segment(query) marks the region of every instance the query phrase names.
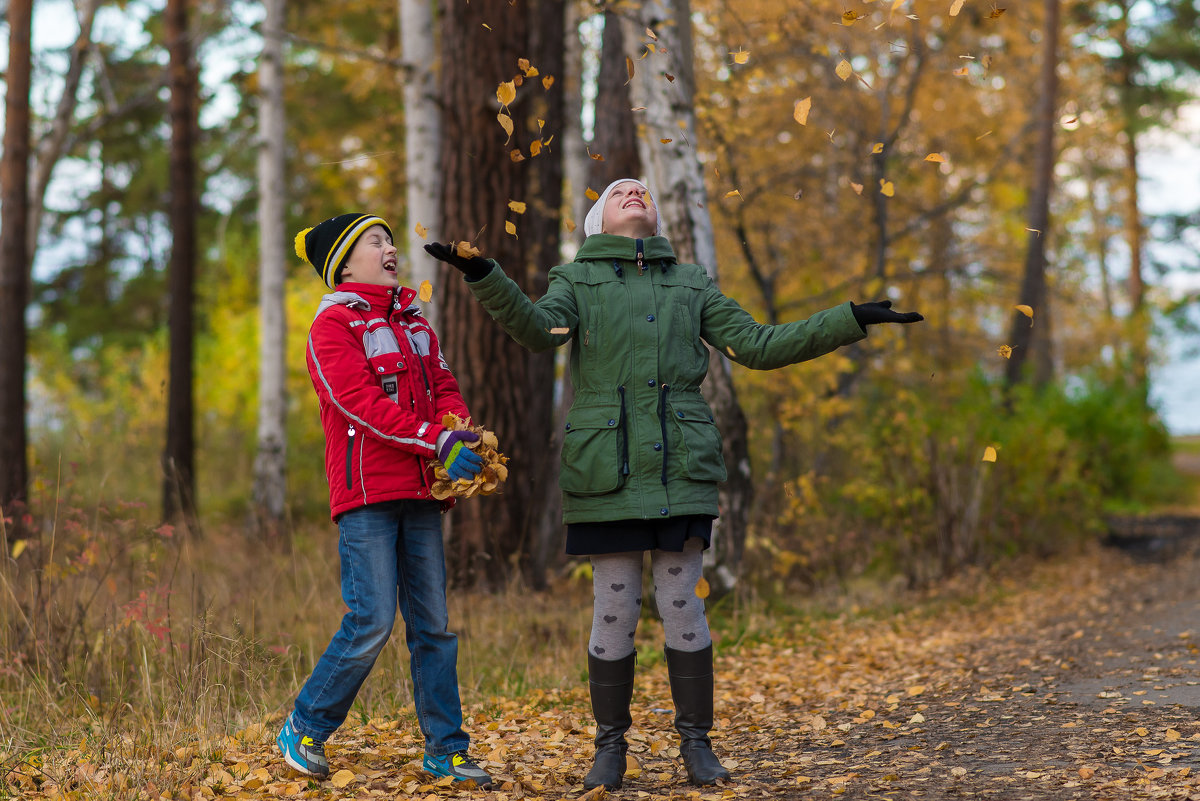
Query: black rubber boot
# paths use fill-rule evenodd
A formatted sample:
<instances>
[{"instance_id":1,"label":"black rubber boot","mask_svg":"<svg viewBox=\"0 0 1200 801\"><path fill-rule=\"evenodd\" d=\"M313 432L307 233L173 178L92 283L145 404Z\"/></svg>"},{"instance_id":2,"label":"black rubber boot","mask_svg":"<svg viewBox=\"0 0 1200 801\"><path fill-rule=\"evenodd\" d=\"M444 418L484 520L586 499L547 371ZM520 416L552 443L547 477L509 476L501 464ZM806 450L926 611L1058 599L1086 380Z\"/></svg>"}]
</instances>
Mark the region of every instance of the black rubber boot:
<instances>
[{"instance_id":1,"label":"black rubber boot","mask_svg":"<svg viewBox=\"0 0 1200 801\"><path fill-rule=\"evenodd\" d=\"M681 751L690 784L701 786L713 785L719 780L730 780L730 773L721 764L712 750L708 734L713 724L713 707L714 689L712 644L699 652L687 652L665 648L671 690L676 709L675 725L681 736Z\"/></svg>"},{"instance_id":2,"label":"black rubber boot","mask_svg":"<svg viewBox=\"0 0 1200 801\"><path fill-rule=\"evenodd\" d=\"M597 728L595 739L595 762L584 781L585 791L602 785L611 790L620 789L626 768L627 743L624 735L631 725L630 704L633 690L636 652L622 659L613 661L600 659L589 653L588 657L590 697Z\"/></svg>"}]
</instances>

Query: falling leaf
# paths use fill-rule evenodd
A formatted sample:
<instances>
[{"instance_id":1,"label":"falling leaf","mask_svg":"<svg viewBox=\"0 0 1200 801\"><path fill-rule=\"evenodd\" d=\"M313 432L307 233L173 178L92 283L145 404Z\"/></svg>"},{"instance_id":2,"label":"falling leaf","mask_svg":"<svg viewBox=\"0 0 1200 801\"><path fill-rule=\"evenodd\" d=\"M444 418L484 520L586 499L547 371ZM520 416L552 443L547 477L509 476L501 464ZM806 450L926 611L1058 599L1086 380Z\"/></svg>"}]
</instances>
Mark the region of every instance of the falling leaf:
<instances>
[{"instance_id":1,"label":"falling leaf","mask_svg":"<svg viewBox=\"0 0 1200 801\"><path fill-rule=\"evenodd\" d=\"M957 16L960 12L966 0L954 0L951 6L949 13L950 16Z\"/></svg>"},{"instance_id":2,"label":"falling leaf","mask_svg":"<svg viewBox=\"0 0 1200 801\"><path fill-rule=\"evenodd\" d=\"M585 197L593 202L599 199L599 194L594 190L589 187L585 191Z\"/></svg>"},{"instance_id":3,"label":"falling leaf","mask_svg":"<svg viewBox=\"0 0 1200 801\"><path fill-rule=\"evenodd\" d=\"M518 163L525 160L525 156L521 152L519 148L510 151L510 158L513 163Z\"/></svg>"},{"instance_id":4,"label":"falling leaf","mask_svg":"<svg viewBox=\"0 0 1200 801\"><path fill-rule=\"evenodd\" d=\"M514 128L513 122L510 116L503 112L497 113L497 119L499 123L505 131L508 137L512 136Z\"/></svg>"},{"instance_id":5,"label":"falling leaf","mask_svg":"<svg viewBox=\"0 0 1200 801\"><path fill-rule=\"evenodd\" d=\"M988 462L997 462L997 451L995 447L990 445L985 448L984 454L981 461Z\"/></svg>"},{"instance_id":6,"label":"falling leaf","mask_svg":"<svg viewBox=\"0 0 1200 801\"><path fill-rule=\"evenodd\" d=\"M736 354L734 350L730 346L726 346L726 350L728 354L731 358L736 358Z\"/></svg>"},{"instance_id":7,"label":"falling leaf","mask_svg":"<svg viewBox=\"0 0 1200 801\"><path fill-rule=\"evenodd\" d=\"M880 193L887 197L893 197L895 193L893 182L884 179L880 179Z\"/></svg>"},{"instance_id":8,"label":"falling leaf","mask_svg":"<svg viewBox=\"0 0 1200 801\"><path fill-rule=\"evenodd\" d=\"M928 162L939 163L945 163L945 158L938 153L931 153L926 156L924 160Z\"/></svg>"},{"instance_id":9,"label":"falling leaf","mask_svg":"<svg viewBox=\"0 0 1200 801\"><path fill-rule=\"evenodd\" d=\"M509 209L519 214L524 214L527 208L527 204L523 202L512 200L510 199L507 204Z\"/></svg>"},{"instance_id":10,"label":"falling leaf","mask_svg":"<svg viewBox=\"0 0 1200 801\"><path fill-rule=\"evenodd\" d=\"M542 84L545 90L549 90L554 83L555 79L552 75L547 75L542 78Z\"/></svg>"},{"instance_id":11,"label":"falling leaf","mask_svg":"<svg viewBox=\"0 0 1200 801\"><path fill-rule=\"evenodd\" d=\"M654 41L658 41L658 37L653 31L653 30L648 27L644 30L647 37Z\"/></svg>"},{"instance_id":12,"label":"falling leaf","mask_svg":"<svg viewBox=\"0 0 1200 801\"><path fill-rule=\"evenodd\" d=\"M543 143L539 140L535 140L530 143L530 156L535 157L539 155L543 147Z\"/></svg>"},{"instance_id":13,"label":"falling leaf","mask_svg":"<svg viewBox=\"0 0 1200 801\"><path fill-rule=\"evenodd\" d=\"M997 351L999 355L1006 359L1010 359L1013 349L1010 345L1000 345Z\"/></svg>"},{"instance_id":14,"label":"falling leaf","mask_svg":"<svg viewBox=\"0 0 1200 801\"><path fill-rule=\"evenodd\" d=\"M1033 307L1024 304L1014 305L1014 309L1018 311L1031 319L1033 318Z\"/></svg>"},{"instance_id":15,"label":"falling leaf","mask_svg":"<svg viewBox=\"0 0 1200 801\"><path fill-rule=\"evenodd\" d=\"M740 190L735 189L728 192L723 196L726 198L738 197L740 200L742 197L740 193Z\"/></svg>"},{"instance_id":16,"label":"falling leaf","mask_svg":"<svg viewBox=\"0 0 1200 801\"><path fill-rule=\"evenodd\" d=\"M481 251L470 243L466 241L460 241L455 244L455 249L456 255L465 258L471 258L481 256Z\"/></svg>"},{"instance_id":17,"label":"falling leaf","mask_svg":"<svg viewBox=\"0 0 1200 801\"><path fill-rule=\"evenodd\" d=\"M976 137L976 141L978 141L992 134L994 132L991 130L989 130L984 133Z\"/></svg>"},{"instance_id":18,"label":"falling leaf","mask_svg":"<svg viewBox=\"0 0 1200 801\"><path fill-rule=\"evenodd\" d=\"M793 117L796 122L801 125L806 125L808 116L810 112L812 103L810 96L797 101L794 106Z\"/></svg>"},{"instance_id":19,"label":"falling leaf","mask_svg":"<svg viewBox=\"0 0 1200 801\"><path fill-rule=\"evenodd\" d=\"M739 50L732 53L733 62L736 64L742 65L747 63L749 59L750 53L740 48Z\"/></svg>"},{"instance_id":20,"label":"falling leaf","mask_svg":"<svg viewBox=\"0 0 1200 801\"><path fill-rule=\"evenodd\" d=\"M864 18L865 15L861 15L851 9L842 13L841 18L841 24L845 26L851 26L858 20Z\"/></svg>"},{"instance_id":21,"label":"falling leaf","mask_svg":"<svg viewBox=\"0 0 1200 801\"><path fill-rule=\"evenodd\" d=\"M517 232L515 224L511 221L506 220L504 226L506 233L515 237L517 237Z\"/></svg>"},{"instance_id":22,"label":"falling leaf","mask_svg":"<svg viewBox=\"0 0 1200 801\"><path fill-rule=\"evenodd\" d=\"M874 144L872 150L872 154L877 154L881 153L884 149L884 145L881 141Z\"/></svg>"},{"instance_id":23,"label":"falling leaf","mask_svg":"<svg viewBox=\"0 0 1200 801\"><path fill-rule=\"evenodd\" d=\"M674 141L670 138L660 138L660 143L664 144L668 144Z\"/></svg>"},{"instance_id":24,"label":"falling leaf","mask_svg":"<svg viewBox=\"0 0 1200 801\"><path fill-rule=\"evenodd\" d=\"M597 161L601 161L601 162L605 160L602 154L598 153L594 154L590 152L590 148L588 148L587 151L588 154L591 159Z\"/></svg>"},{"instance_id":25,"label":"falling leaf","mask_svg":"<svg viewBox=\"0 0 1200 801\"><path fill-rule=\"evenodd\" d=\"M799 200L802 198L803 194L803 190L801 189L794 193L793 198L795 200Z\"/></svg>"},{"instance_id":26,"label":"falling leaf","mask_svg":"<svg viewBox=\"0 0 1200 801\"><path fill-rule=\"evenodd\" d=\"M697 598L704 599L708 597L710 593L710 588L709 584L705 578L701 575L695 587L695 594Z\"/></svg>"},{"instance_id":27,"label":"falling leaf","mask_svg":"<svg viewBox=\"0 0 1200 801\"><path fill-rule=\"evenodd\" d=\"M570 328L564 327L557 327L549 329L549 333L553 335L564 335L570 333Z\"/></svg>"},{"instance_id":28,"label":"falling leaf","mask_svg":"<svg viewBox=\"0 0 1200 801\"><path fill-rule=\"evenodd\" d=\"M988 19L996 19L1005 14L1006 8L993 7L991 11L988 15Z\"/></svg>"},{"instance_id":29,"label":"falling leaf","mask_svg":"<svg viewBox=\"0 0 1200 801\"><path fill-rule=\"evenodd\" d=\"M634 62L631 57L626 56L626 64L628 77L627 84L634 78L635 72Z\"/></svg>"},{"instance_id":30,"label":"falling leaf","mask_svg":"<svg viewBox=\"0 0 1200 801\"><path fill-rule=\"evenodd\" d=\"M969 74L968 67L964 66L952 72L956 76L965 76Z\"/></svg>"},{"instance_id":31,"label":"falling leaf","mask_svg":"<svg viewBox=\"0 0 1200 801\"><path fill-rule=\"evenodd\" d=\"M675 81L675 77L673 74L664 72L664 76L668 81L668 82L672 83Z\"/></svg>"},{"instance_id":32,"label":"falling leaf","mask_svg":"<svg viewBox=\"0 0 1200 801\"><path fill-rule=\"evenodd\" d=\"M864 184L851 182L850 185L857 195L861 195L864 188Z\"/></svg>"},{"instance_id":33,"label":"falling leaf","mask_svg":"<svg viewBox=\"0 0 1200 801\"><path fill-rule=\"evenodd\" d=\"M1027 227L1024 229L1028 232L1037 234L1038 238L1040 238L1042 231L1039 229Z\"/></svg>"},{"instance_id":34,"label":"falling leaf","mask_svg":"<svg viewBox=\"0 0 1200 801\"><path fill-rule=\"evenodd\" d=\"M496 91L496 96L499 103L503 106L507 106L515 100L516 94L515 82L511 81L500 83Z\"/></svg>"},{"instance_id":35,"label":"falling leaf","mask_svg":"<svg viewBox=\"0 0 1200 801\"><path fill-rule=\"evenodd\" d=\"M574 221L570 219L565 219L565 226L568 232L569 233L573 233L577 226Z\"/></svg>"},{"instance_id":36,"label":"falling leaf","mask_svg":"<svg viewBox=\"0 0 1200 801\"><path fill-rule=\"evenodd\" d=\"M482 27L489 31L493 30L489 24L485 23L481 23Z\"/></svg>"},{"instance_id":37,"label":"falling leaf","mask_svg":"<svg viewBox=\"0 0 1200 801\"><path fill-rule=\"evenodd\" d=\"M904 0L893 0L889 13L895 12L903 4Z\"/></svg>"},{"instance_id":38,"label":"falling leaf","mask_svg":"<svg viewBox=\"0 0 1200 801\"><path fill-rule=\"evenodd\" d=\"M28 543L27 539L19 539L14 542L11 552L11 557L14 561L21 555L26 548Z\"/></svg>"},{"instance_id":39,"label":"falling leaf","mask_svg":"<svg viewBox=\"0 0 1200 801\"><path fill-rule=\"evenodd\" d=\"M835 72L838 77L844 81L848 79L853 72L853 69L848 61L843 59L838 64L835 69Z\"/></svg>"},{"instance_id":40,"label":"falling leaf","mask_svg":"<svg viewBox=\"0 0 1200 801\"><path fill-rule=\"evenodd\" d=\"M414 229L415 232L420 238L425 239L427 238L428 230L426 227L419 222L417 222Z\"/></svg>"},{"instance_id":41,"label":"falling leaf","mask_svg":"<svg viewBox=\"0 0 1200 801\"><path fill-rule=\"evenodd\" d=\"M424 280L420 285L418 291L418 296L421 301L426 303L430 301L432 297L433 291L432 283L428 280Z\"/></svg>"}]
</instances>

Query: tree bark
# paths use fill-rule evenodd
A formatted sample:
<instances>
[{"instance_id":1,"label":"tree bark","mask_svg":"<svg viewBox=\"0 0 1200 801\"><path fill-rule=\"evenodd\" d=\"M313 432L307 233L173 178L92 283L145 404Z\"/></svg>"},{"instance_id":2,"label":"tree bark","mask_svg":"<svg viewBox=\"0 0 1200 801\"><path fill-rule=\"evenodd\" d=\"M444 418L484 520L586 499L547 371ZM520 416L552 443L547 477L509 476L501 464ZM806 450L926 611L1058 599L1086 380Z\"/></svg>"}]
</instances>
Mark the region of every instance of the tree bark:
<instances>
[{"instance_id":1,"label":"tree bark","mask_svg":"<svg viewBox=\"0 0 1200 801\"><path fill-rule=\"evenodd\" d=\"M590 187L600 193L612 181L627 177L639 178L643 172L639 155L626 62L625 38L619 15L607 9L603 14L604 22L591 147L591 154L602 156L604 160L588 159Z\"/></svg>"},{"instance_id":2,"label":"tree bark","mask_svg":"<svg viewBox=\"0 0 1200 801\"><path fill-rule=\"evenodd\" d=\"M437 263L422 250L426 241L444 241L438 228L442 181L439 146L441 139L439 103L435 93L438 85L435 72L436 50L431 32L434 28L434 10L432 0L400 0L401 56L406 74L403 91L405 128L406 176L407 254L412 285L418 287L425 281L430 281L436 299L440 293ZM440 315L437 302L423 304L423 311L435 330L439 330ZM422 238L415 231L420 224L430 231Z\"/></svg>"},{"instance_id":3,"label":"tree bark","mask_svg":"<svg viewBox=\"0 0 1200 801\"><path fill-rule=\"evenodd\" d=\"M532 157L530 143L545 141L558 132L541 128L537 122L562 120L562 90L543 88L543 77L560 75L563 65L563 3L552 0L450 0L441 16L442 68L441 72L443 195L440 231L449 240L474 240L486 256L494 257L525 292L536 299L546 291L548 268L558 262L562 164L554 146ZM443 349L477 423L495 431L513 468L501 494L460 503L452 515L448 557L455 582L495 588L518 571L534 589L546 584L537 566L546 562L542 552L560 539L560 523L551 531L541 530L542 508L557 491L552 421L553 353L531 354L512 341L482 310L457 272L442 273ZM520 74L523 80L509 109L516 128L508 144L498 121L497 85ZM525 78L517 62L527 58L540 74ZM524 215L506 208L510 199L528 204ZM506 220L516 224L516 237L505 233Z\"/></svg>"},{"instance_id":4,"label":"tree bark","mask_svg":"<svg viewBox=\"0 0 1200 801\"><path fill-rule=\"evenodd\" d=\"M634 107L645 107L637 119L646 129L638 141L639 153L667 235L680 261L703 265L715 282L718 278L714 234L701 165L696 152L697 133L694 103L694 73L690 5L687 0L643 2L632 16L623 20L627 56L633 60L636 74L631 84ZM714 592L723 594L735 586L744 547L752 490L746 421L738 402L729 363L723 354L711 351L709 373L703 388L723 436L724 457L730 478L720 487L720 516L713 530L713 547L705 553ZM658 37L654 52L642 60L643 35L648 28Z\"/></svg>"},{"instance_id":5,"label":"tree bark","mask_svg":"<svg viewBox=\"0 0 1200 801\"><path fill-rule=\"evenodd\" d=\"M27 244L29 174L32 0L10 0L7 14L9 30L5 123L0 171L0 271L0 517L8 516L28 502L28 475L25 362L28 333L25 314L29 298L30 268ZM22 535L25 528L18 513L14 516L10 537Z\"/></svg>"},{"instance_id":6,"label":"tree bark","mask_svg":"<svg viewBox=\"0 0 1200 801\"><path fill-rule=\"evenodd\" d=\"M1006 366L1006 381L1010 387L1023 380L1026 363L1032 360L1034 386L1043 386L1051 380L1053 372L1050 348L1049 325L1050 316L1047 312L1046 266L1046 241L1050 233L1050 217L1049 208L1055 162L1054 129L1056 122L1058 49L1060 0L1044 0L1043 49L1038 107L1036 112L1038 137L1034 157L1033 185L1029 204L1027 255L1017 303L1031 307L1034 316L1030 318L1020 311L1013 312L1009 345L1014 348Z\"/></svg>"},{"instance_id":7,"label":"tree bark","mask_svg":"<svg viewBox=\"0 0 1200 801\"><path fill-rule=\"evenodd\" d=\"M197 84L188 36L188 0L168 0L164 17L164 26L169 54L169 75L170 97L167 110L171 125L169 214L173 238L168 280L169 306L169 379L167 405L166 446L164 451L163 518L168 521L195 523L195 473L193 361L194 349L194 285L196 269L196 192L195 137L197 126Z\"/></svg>"},{"instance_id":8,"label":"tree bark","mask_svg":"<svg viewBox=\"0 0 1200 801\"><path fill-rule=\"evenodd\" d=\"M271 536L279 534L286 507L286 408L287 342L285 284L287 260L285 225L286 186L285 167L284 48L285 0L264 0L263 46L259 62L259 135L258 170L259 192L258 219L260 247L259 301L260 305L259 390L257 442L255 466L255 503L260 533Z\"/></svg>"}]
</instances>

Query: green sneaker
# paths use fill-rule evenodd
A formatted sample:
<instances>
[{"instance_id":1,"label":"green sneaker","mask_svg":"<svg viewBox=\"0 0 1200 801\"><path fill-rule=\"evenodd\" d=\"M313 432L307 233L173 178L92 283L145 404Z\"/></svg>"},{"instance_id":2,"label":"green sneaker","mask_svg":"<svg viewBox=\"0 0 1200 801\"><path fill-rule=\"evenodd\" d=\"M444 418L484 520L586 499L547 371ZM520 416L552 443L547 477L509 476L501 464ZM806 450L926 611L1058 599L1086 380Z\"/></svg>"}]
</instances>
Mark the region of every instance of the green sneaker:
<instances>
[{"instance_id":1,"label":"green sneaker","mask_svg":"<svg viewBox=\"0 0 1200 801\"><path fill-rule=\"evenodd\" d=\"M443 777L448 776L453 778L455 782L473 781L478 789L491 790L492 782L490 775L471 759L465 750L454 753L440 756L425 754L423 766L426 772L434 775Z\"/></svg>"}]
</instances>

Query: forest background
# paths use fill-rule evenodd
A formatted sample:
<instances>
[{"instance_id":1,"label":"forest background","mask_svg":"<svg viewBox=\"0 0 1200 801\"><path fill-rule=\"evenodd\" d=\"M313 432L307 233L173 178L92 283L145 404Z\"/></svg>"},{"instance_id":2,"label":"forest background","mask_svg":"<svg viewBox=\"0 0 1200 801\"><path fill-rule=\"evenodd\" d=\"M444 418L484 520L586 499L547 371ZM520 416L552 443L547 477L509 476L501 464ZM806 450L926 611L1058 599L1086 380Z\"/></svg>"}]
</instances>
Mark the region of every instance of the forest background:
<instances>
[{"instance_id":1,"label":"forest background","mask_svg":"<svg viewBox=\"0 0 1200 801\"><path fill-rule=\"evenodd\" d=\"M1151 400L1150 374L1166 343L1182 341L1196 297L1163 277L1197 268L1197 212L1148 215L1139 190L1141 147L1159 131L1195 137L1179 123L1200 66L1200 13L1192 0L995 4L977 0L661 2L183 2L10 0L0 305L0 457L4 482L0 747L10 759L49 737L44 718L102 721L179 709L180 725L220 728L279 711L337 620L336 550L327 508L321 428L303 357L307 327L323 289L315 273L289 252L296 231L346 209L368 210L392 221L408 282L433 286L426 312L435 320L477 421L496 431L514 472L502 495L462 502L446 532L455 586L514 600L530 588L586 596L586 566L562 557L554 482L556 418L564 407L563 355L524 355L419 248L425 240L471 240L536 296L550 267L574 253L590 198L615 176L648 175L677 251L710 267L723 289L764 322L786 322L846 300L891 299L927 322L885 331L822 360L766 373L738 368L736 354L715 355L713 402L726 434L731 480L711 565L715 625L744 626L745 610L862 584L918 588L1017 556L1048 556L1102 535L1106 515L1173 503L1188 489L1171 468L1172 441ZM478 692L516 692L578 673L581 654L535 661L585 637L584 619L539 618L535 603L512 635L531 644L527 663L481 649L465 670ZM71 45L29 46L29 22L70 31ZM382 687L363 708L394 701Z\"/></svg>"}]
</instances>

